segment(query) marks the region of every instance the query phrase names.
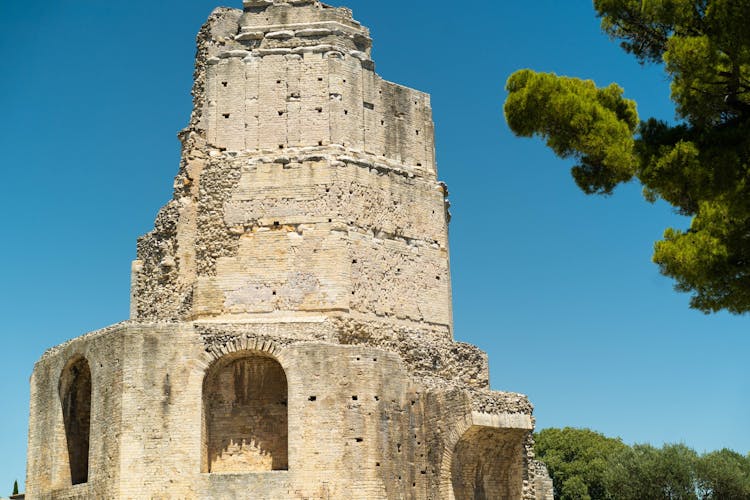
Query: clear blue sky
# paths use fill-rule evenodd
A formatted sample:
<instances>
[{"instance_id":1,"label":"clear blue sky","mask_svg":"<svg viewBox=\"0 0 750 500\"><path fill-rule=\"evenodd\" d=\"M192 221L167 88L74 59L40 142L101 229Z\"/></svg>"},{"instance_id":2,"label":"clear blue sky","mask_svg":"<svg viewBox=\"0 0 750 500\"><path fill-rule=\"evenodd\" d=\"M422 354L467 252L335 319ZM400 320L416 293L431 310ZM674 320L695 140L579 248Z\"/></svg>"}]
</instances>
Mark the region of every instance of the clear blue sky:
<instances>
[{"instance_id":1,"label":"clear blue sky","mask_svg":"<svg viewBox=\"0 0 750 500\"><path fill-rule=\"evenodd\" d=\"M569 176L569 164L554 157L539 141L514 138L502 119L503 85L510 72L525 67L594 79L599 85L618 81L639 104L640 115L673 119L667 83L660 68L643 68L601 34L589 0L476 1L335 0L354 9L355 17L373 30L377 70L384 78L432 93L440 177L448 183L452 200L451 249L456 338L479 345L490 354L493 388L527 393L535 404L538 427L585 426L631 442L684 442L700 451L729 447L744 454L750 451L750 316L706 315L688 309L688 296L676 293L650 262L652 246L666 227L687 224L664 204L648 205L635 185L624 187L609 199L583 196ZM4 353L0 383L4 411L0 433L0 496L9 493L14 479L24 477L28 405L28 379L35 361L48 347L128 317L129 263L135 256L135 239L150 229L156 212L169 198L180 155L175 133L188 122L195 34L218 0L176 0L112 2L101 0L3 0L0 4L0 56L4 67L0 85L0 141L2 233L0 307Z\"/></svg>"}]
</instances>

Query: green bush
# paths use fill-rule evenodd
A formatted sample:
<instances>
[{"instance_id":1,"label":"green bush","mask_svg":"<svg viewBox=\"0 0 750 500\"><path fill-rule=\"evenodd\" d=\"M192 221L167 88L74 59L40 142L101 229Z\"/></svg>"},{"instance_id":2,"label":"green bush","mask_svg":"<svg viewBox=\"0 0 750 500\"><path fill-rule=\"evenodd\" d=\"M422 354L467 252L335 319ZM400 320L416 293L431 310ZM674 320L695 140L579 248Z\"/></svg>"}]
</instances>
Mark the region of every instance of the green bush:
<instances>
[{"instance_id":1,"label":"green bush","mask_svg":"<svg viewBox=\"0 0 750 500\"><path fill-rule=\"evenodd\" d=\"M626 445L618 438L611 438L587 429L564 428L560 429L545 429L535 435L537 457L546 463L553 481L555 500L750 500L750 455L744 456L726 449L699 456L695 451L683 444L667 444L660 448L646 444Z\"/></svg>"}]
</instances>

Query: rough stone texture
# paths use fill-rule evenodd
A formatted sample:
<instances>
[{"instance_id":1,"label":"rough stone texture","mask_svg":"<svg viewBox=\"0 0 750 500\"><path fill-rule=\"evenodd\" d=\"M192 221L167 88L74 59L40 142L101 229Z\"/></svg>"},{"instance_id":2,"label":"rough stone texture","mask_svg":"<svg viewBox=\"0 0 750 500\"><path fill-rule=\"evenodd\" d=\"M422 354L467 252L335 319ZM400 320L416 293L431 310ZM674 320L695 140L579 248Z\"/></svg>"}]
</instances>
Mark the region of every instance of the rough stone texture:
<instances>
[{"instance_id":1,"label":"rough stone texture","mask_svg":"<svg viewBox=\"0 0 750 500\"><path fill-rule=\"evenodd\" d=\"M554 500L554 494L553 481L549 474L547 467L543 462L537 461L532 461L532 467L534 471L535 480L536 498L539 500Z\"/></svg>"},{"instance_id":2,"label":"rough stone texture","mask_svg":"<svg viewBox=\"0 0 750 500\"><path fill-rule=\"evenodd\" d=\"M158 213L153 231L139 239L132 269L131 321L78 338L48 351L36 365L32 379L27 488L29 498L291 498L536 499L542 470L533 464L533 409L525 395L490 390L487 356L476 347L454 341L449 268L447 190L437 179L429 95L382 80L374 71L369 34L345 8L330 8L315 0L245 0L243 10L217 8L198 34L193 109L187 128L180 133L183 149L172 200Z\"/></svg>"},{"instance_id":3,"label":"rough stone texture","mask_svg":"<svg viewBox=\"0 0 750 500\"><path fill-rule=\"evenodd\" d=\"M460 465L457 443L479 429L498 434L495 465L502 475L507 463L515 481L514 491L521 491L519 470L525 466L524 438L533 427L527 403L509 394L506 403L507 413L484 414L474 411L470 393L458 387L431 388L414 379L400 355L366 345L344 345L319 340L335 334L336 326L329 320L314 322L246 323L231 330L199 323L147 324L130 322L84 336L48 352L37 364L32 382L32 420L28 485L28 498L237 498L353 498L346 492L357 491L360 498L452 498L454 486L454 468ZM204 472L211 453L207 446L206 413L234 386L225 384L215 390L211 374L249 356L278 361L287 379L288 428L277 418L279 433L288 435L288 470L263 471L254 465L234 474ZM60 399L56 396L58 381L70 359L84 359L91 365L92 388L90 465L88 483L71 485ZM226 459L240 462L253 453L240 446L222 449ZM275 429L261 426L250 429L272 435Z\"/></svg>"},{"instance_id":4,"label":"rough stone texture","mask_svg":"<svg viewBox=\"0 0 750 500\"><path fill-rule=\"evenodd\" d=\"M462 498L521 498L523 493L522 462L517 460L509 466L504 463L510 457L523 455L522 430L496 429L488 427L472 426L461 438L455 448L452 466L452 481L456 496Z\"/></svg>"},{"instance_id":5,"label":"rough stone texture","mask_svg":"<svg viewBox=\"0 0 750 500\"><path fill-rule=\"evenodd\" d=\"M204 414L203 430L204 442L202 472L253 472L288 469L288 436L287 383L284 371L280 364L272 358L253 354L224 356L205 377L203 388Z\"/></svg>"},{"instance_id":6,"label":"rough stone texture","mask_svg":"<svg viewBox=\"0 0 750 500\"><path fill-rule=\"evenodd\" d=\"M90 438L91 396L91 373L87 362L84 357L70 361L61 374L59 386L59 393L62 409L68 453L68 461L70 465L71 481L73 485L88 482L88 465Z\"/></svg>"},{"instance_id":7,"label":"rough stone texture","mask_svg":"<svg viewBox=\"0 0 750 500\"><path fill-rule=\"evenodd\" d=\"M217 8L199 34L194 90L194 108L189 125L181 134L183 155L173 200L160 211L153 231L140 239L133 269L132 319L148 321L243 317L248 314L321 312L333 316L361 314L395 318L452 328L445 189L436 179L430 96L383 80L373 71L368 30L352 19L349 9L333 9L316 2L274 3L246 5L245 12Z\"/></svg>"}]
</instances>

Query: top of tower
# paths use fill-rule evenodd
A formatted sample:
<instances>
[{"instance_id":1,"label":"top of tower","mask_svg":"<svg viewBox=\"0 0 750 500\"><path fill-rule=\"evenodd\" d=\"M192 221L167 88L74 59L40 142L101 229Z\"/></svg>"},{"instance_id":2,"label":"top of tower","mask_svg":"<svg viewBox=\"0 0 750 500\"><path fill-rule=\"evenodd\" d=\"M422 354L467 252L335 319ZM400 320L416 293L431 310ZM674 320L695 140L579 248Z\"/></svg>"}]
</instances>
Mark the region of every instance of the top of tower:
<instances>
[{"instance_id":1,"label":"top of tower","mask_svg":"<svg viewBox=\"0 0 750 500\"><path fill-rule=\"evenodd\" d=\"M324 5L318 0L243 0L244 9L255 8L261 8L273 5L302 6L309 5ZM325 7L329 7L326 4Z\"/></svg>"},{"instance_id":2,"label":"top of tower","mask_svg":"<svg viewBox=\"0 0 750 500\"><path fill-rule=\"evenodd\" d=\"M272 5L288 5L295 6L315 4L319 4L322 3L318 0L243 0L243 4L246 9L256 7L264 7Z\"/></svg>"},{"instance_id":3,"label":"top of tower","mask_svg":"<svg viewBox=\"0 0 750 500\"><path fill-rule=\"evenodd\" d=\"M239 20L240 30L235 40L245 45L244 49L283 49L325 44L333 45L346 52L353 51L357 52L360 58L372 63L370 59L371 40L368 29L355 20L350 9L343 7L334 7L324 4L318 0L243 0L244 14Z\"/></svg>"},{"instance_id":4,"label":"top of tower","mask_svg":"<svg viewBox=\"0 0 750 500\"><path fill-rule=\"evenodd\" d=\"M263 10L271 6L286 7L302 7L311 6L318 9L324 9L339 12L345 14L348 18L352 19L352 10L346 7L334 7L323 3L319 0L243 0L243 6L245 11L254 11Z\"/></svg>"}]
</instances>

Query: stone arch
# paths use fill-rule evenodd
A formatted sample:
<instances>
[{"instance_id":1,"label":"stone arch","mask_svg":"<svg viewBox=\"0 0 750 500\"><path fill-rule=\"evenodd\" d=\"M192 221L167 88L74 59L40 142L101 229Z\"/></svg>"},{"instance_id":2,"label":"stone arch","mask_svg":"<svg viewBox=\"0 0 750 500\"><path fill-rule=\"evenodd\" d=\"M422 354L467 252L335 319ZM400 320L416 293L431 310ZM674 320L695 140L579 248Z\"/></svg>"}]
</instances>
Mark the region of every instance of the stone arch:
<instances>
[{"instance_id":1,"label":"stone arch","mask_svg":"<svg viewBox=\"0 0 750 500\"><path fill-rule=\"evenodd\" d=\"M453 488L452 473L452 468L454 449L461 438L472 425L471 413L454 422L445 434L444 440L443 456L441 461L440 478L440 497L449 500L455 500Z\"/></svg>"},{"instance_id":2,"label":"stone arch","mask_svg":"<svg viewBox=\"0 0 750 500\"><path fill-rule=\"evenodd\" d=\"M91 372L86 358L79 356L70 360L62 371L60 376L58 390L61 403L67 450L67 456L70 473L71 485L88 483L90 430L91 420L91 399L92 387Z\"/></svg>"},{"instance_id":3,"label":"stone arch","mask_svg":"<svg viewBox=\"0 0 750 500\"><path fill-rule=\"evenodd\" d=\"M238 473L288 470L288 412L287 405L288 391L286 374L281 364L269 351L271 346L264 345L253 348L224 349L227 353L220 357L214 356L205 373L202 391L202 450L201 471L207 473Z\"/></svg>"},{"instance_id":4,"label":"stone arch","mask_svg":"<svg viewBox=\"0 0 750 500\"><path fill-rule=\"evenodd\" d=\"M456 444L450 461L451 471L452 494L455 500L513 500L523 497L524 445L524 436L529 432L521 429L500 428L472 425L465 431Z\"/></svg>"}]
</instances>

